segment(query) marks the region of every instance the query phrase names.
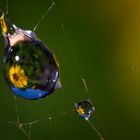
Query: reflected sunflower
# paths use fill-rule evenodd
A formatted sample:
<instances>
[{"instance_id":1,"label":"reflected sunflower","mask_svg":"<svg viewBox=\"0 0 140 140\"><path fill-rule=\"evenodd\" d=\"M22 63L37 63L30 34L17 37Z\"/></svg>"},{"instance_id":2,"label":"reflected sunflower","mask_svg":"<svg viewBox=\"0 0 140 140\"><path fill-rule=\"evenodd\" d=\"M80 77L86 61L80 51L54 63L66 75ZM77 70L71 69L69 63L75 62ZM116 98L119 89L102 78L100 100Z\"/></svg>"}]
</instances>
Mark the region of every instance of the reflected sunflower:
<instances>
[{"instance_id":1,"label":"reflected sunflower","mask_svg":"<svg viewBox=\"0 0 140 140\"><path fill-rule=\"evenodd\" d=\"M27 77L24 72L24 69L20 69L22 68L18 65L14 66L12 66L9 70L9 76L11 81L16 87L21 88L25 88L23 87L27 86Z\"/></svg>"},{"instance_id":2,"label":"reflected sunflower","mask_svg":"<svg viewBox=\"0 0 140 140\"><path fill-rule=\"evenodd\" d=\"M79 106L76 110L78 113L84 115L85 114L84 109L83 110L81 106Z\"/></svg>"}]
</instances>

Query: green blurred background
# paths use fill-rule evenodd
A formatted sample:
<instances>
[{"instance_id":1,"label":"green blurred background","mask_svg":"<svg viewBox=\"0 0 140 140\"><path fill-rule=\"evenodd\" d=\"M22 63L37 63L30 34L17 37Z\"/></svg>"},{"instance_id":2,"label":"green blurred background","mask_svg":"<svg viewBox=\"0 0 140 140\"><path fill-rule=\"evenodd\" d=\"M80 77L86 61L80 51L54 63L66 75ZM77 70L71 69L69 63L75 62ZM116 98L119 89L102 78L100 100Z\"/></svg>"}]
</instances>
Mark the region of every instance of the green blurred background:
<instances>
[{"instance_id":1,"label":"green blurred background","mask_svg":"<svg viewBox=\"0 0 140 140\"><path fill-rule=\"evenodd\" d=\"M46 119L43 121L32 125L32 140L60 140L58 139L70 140L84 139L89 140L99 140L99 138L88 123L71 111L73 107L71 99L76 102L89 98L88 97L81 80L81 75L77 69L77 64L78 64L81 70L82 75L86 79L91 98L95 105L96 113L91 117L91 121L102 134L106 140L135 140L139 139L140 125L140 42L140 1L120 0L115 1L107 0L88 0L84 1L80 0L55 0L56 5L41 23L36 31L37 36L53 51L60 63L61 73L62 89L56 91L47 98L40 100L33 101L27 100L17 97L18 115L22 122L28 122L40 119ZM13 94L8 88L3 78L2 65L2 59L4 51L4 42L2 36L0 39L0 67L1 65L0 74L0 136L0 140L27 140L27 137L18 129L14 126L3 122L16 121L16 115ZM9 0L9 17L15 25L24 29L32 29L46 10L47 10L52 3L51 0L26 0L22 1L14 0ZM0 8L5 12L6 0L0 0ZM61 22L64 25L66 37L61 26ZM49 114L52 116L52 125L50 125ZM73 60L78 60L76 65ZM24 128L28 131L28 127Z\"/></svg>"}]
</instances>

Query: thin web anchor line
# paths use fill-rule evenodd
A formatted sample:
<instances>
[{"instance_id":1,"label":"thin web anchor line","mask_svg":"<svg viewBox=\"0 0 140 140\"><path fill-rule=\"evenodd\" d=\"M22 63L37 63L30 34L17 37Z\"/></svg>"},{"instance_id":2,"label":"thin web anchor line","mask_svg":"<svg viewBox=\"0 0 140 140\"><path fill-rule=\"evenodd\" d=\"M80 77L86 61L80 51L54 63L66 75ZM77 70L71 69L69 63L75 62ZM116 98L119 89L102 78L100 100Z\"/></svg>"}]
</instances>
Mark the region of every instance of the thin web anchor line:
<instances>
[{"instance_id":1,"label":"thin web anchor line","mask_svg":"<svg viewBox=\"0 0 140 140\"><path fill-rule=\"evenodd\" d=\"M95 131L98 136L99 136L101 140L104 140L103 136L101 134L97 129L92 123L90 120L86 120L90 125L92 127L93 131Z\"/></svg>"},{"instance_id":2,"label":"thin web anchor line","mask_svg":"<svg viewBox=\"0 0 140 140\"><path fill-rule=\"evenodd\" d=\"M34 32L40 24L42 20L46 17L51 10L55 4L52 0L52 3L48 10L46 11L37 23L33 29Z\"/></svg>"},{"instance_id":3,"label":"thin web anchor line","mask_svg":"<svg viewBox=\"0 0 140 140\"><path fill-rule=\"evenodd\" d=\"M6 14L8 14L9 6L9 2L10 1L6 0Z\"/></svg>"},{"instance_id":4,"label":"thin web anchor line","mask_svg":"<svg viewBox=\"0 0 140 140\"><path fill-rule=\"evenodd\" d=\"M55 139L54 135L53 126L53 121L52 120L53 118L51 114L49 114L48 120L49 118L49 123L51 131L51 140L54 140Z\"/></svg>"},{"instance_id":5,"label":"thin web anchor line","mask_svg":"<svg viewBox=\"0 0 140 140\"><path fill-rule=\"evenodd\" d=\"M85 78L83 76L82 81L83 84L85 89L89 99L91 99L90 94L88 90L87 84Z\"/></svg>"},{"instance_id":6,"label":"thin web anchor line","mask_svg":"<svg viewBox=\"0 0 140 140\"><path fill-rule=\"evenodd\" d=\"M73 60L76 65L78 71L80 75L84 88L86 92L85 91L86 95L87 93L88 99L91 99L89 90L88 89L87 83L84 77L78 64L76 59L74 58Z\"/></svg>"},{"instance_id":7,"label":"thin web anchor line","mask_svg":"<svg viewBox=\"0 0 140 140\"><path fill-rule=\"evenodd\" d=\"M21 123L18 115L18 111L17 100L16 96L14 96L15 109L16 115L16 122L15 123L16 127L20 129L25 135L25 137L26 135L28 139L31 140L33 139L31 137L23 127L22 123Z\"/></svg>"},{"instance_id":8,"label":"thin web anchor line","mask_svg":"<svg viewBox=\"0 0 140 140\"><path fill-rule=\"evenodd\" d=\"M87 84L85 79L82 74L80 68L77 63L77 61L74 57L73 61L74 61L79 72L81 77L82 81L83 84L87 94L88 94L88 98L91 99L90 94L88 90ZM64 25L61 21L59 17L58 18L60 22L60 25L62 29L64 36L68 45L70 44L69 38L66 32Z\"/></svg>"},{"instance_id":9,"label":"thin web anchor line","mask_svg":"<svg viewBox=\"0 0 140 140\"><path fill-rule=\"evenodd\" d=\"M41 119L32 121L30 122L22 123L18 115L18 111L17 98L18 97L14 96L14 104L16 116L16 121L12 121L0 122L2 124L7 124L15 126L17 129L18 127L18 131L19 130L30 140L32 140L32 138L31 135L32 137L31 132L32 126L37 123L40 122L44 121L46 119ZM29 131L27 131L22 127L27 126L29 127Z\"/></svg>"},{"instance_id":10,"label":"thin web anchor line","mask_svg":"<svg viewBox=\"0 0 140 140\"><path fill-rule=\"evenodd\" d=\"M2 10L3 9L0 9L1 15L4 13Z\"/></svg>"}]
</instances>

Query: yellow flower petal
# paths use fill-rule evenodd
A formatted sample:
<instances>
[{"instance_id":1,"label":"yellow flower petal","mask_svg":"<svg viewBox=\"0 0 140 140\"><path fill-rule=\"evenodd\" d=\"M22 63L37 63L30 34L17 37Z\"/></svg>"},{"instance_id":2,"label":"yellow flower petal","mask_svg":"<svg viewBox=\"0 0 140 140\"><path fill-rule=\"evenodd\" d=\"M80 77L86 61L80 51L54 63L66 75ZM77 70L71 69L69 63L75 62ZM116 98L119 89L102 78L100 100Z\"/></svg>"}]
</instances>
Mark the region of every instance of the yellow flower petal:
<instances>
[{"instance_id":1,"label":"yellow flower petal","mask_svg":"<svg viewBox=\"0 0 140 140\"><path fill-rule=\"evenodd\" d=\"M79 109L78 107L76 111L80 114L84 115L85 114L84 109L83 110L80 106Z\"/></svg>"}]
</instances>

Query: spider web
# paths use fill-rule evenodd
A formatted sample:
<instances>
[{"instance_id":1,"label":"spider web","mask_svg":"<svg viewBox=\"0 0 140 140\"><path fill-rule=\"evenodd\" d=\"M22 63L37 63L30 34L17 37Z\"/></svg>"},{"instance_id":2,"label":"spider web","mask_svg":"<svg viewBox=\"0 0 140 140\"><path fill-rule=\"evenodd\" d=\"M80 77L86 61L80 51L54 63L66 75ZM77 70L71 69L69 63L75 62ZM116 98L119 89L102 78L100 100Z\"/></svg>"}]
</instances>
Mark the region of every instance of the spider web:
<instances>
[{"instance_id":1,"label":"spider web","mask_svg":"<svg viewBox=\"0 0 140 140\"><path fill-rule=\"evenodd\" d=\"M52 123L53 118L52 114L49 113L47 117L43 119L36 120L28 122L22 122L19 116L18 115L20 111L19 111L17 102L17 98L15 95L14 98L15 109L16 117L16 121L10 121L4 122L0 122L2 124L6 124L6 123L10 125L12 125L20 131L25 135L27 139L32 140L32 127L35 127L36 124L47 120L49 121L49 123L51 131L50 134L51 132L51 140L54 140L53 129L53 121Z\"/></svg>"},{"instance_id":2,"label":"spider web","mask_svg":"<svg viewBox=\"0 0 140 140\"><path fill-rule=\"evenodd\" d=\"M72 56L72 62L74 62L76 66L74 66L74 68L76 67L78 71L78 74L80 74L80 79L81 77L82 84L80 83L81 87L83 83L84 90L85 89L84 93L86 93L83 97L83 94L80 98L76 99L75 98L74 96L70 96L69 91L65 91L65 87L61 90L65 92L65 94L63 94L64 103L62 105L61 103L62 110L57 111L54 109L53 108L50 103L53 99L52 98L54 97L50 97L46 99L48 103L46 103L47 105L46 104L47 116L45 112L45 115L43 114L41 119L36 119L37 118L41 118L39 117L40 115L39 114L34 117L35 119L29 119L32 121L22 121L25 120L21 117L24 111L26 112L24 108L26 105L27 112L29 111L27 104L29 105L31 101L27 101L17 98L19 97L14 96L14 100L13 99L14 104L15 116L15 121L10 120L8 121L1 121L0 123L2 126L7 124L8 125L6 128L10 125L11 126L13 126L13 129L17 129L17 131L19 131L25 136L24 139L34 140L35 138L34 134L36 135L38 135L34 133L34 130L37 132L35 129L39 127L41 124L41 126L45 124L43 123L49 122L46 124L50 126L48 128L46 125L42 128L39 129L45 129L49 130L49 132L48 136L50 140L55 140L59 139L57 137L58 133L56 136L55 134L58 129L57 126L62 125L57 121L59 117L59 120L67 119L68 114L71 117L72 114L73 120L75 120L73 113L74 115L74 113L72 108L76 100L76 103L82 99L92 99L90 96L86 81L83 75L82 74L80 67L78 65L77 58L76 60L74 56ZM55 9L55 13L59 22L60 27L63 33L64 37L66 41L66 45L69 46L71 44L65 28L64 25L56 11L57 9L56 5L54 1L51 1L50 7L48 9L38 21L36 25L34 26L33 30L35 31L39 26L43 20L49 13L53 8ZM95 137L96 137L96 133L100 133L98 134L101 140L104 140L99 131L94 128L95 132ZM89 120L89 125L90 123L91 127L86 126L85 130L86 129L90 129L94 127L92 123ZM8 13L8 0L6 0L6 13ZM67 106L66 107L62 107L67 101L71 104ZM89 132L89 136L90 138L94 136L93 132ZM9 135L11 136L7 138L10 139L14 139L17 137L15 136ZM34 103L37 104L41 103L41 100L37 101ZM80 120L77 116L79 123L80 125L81 121ZM19 106L21 104L23 105L20 110L19 108L21 108ZM74 124L71 124L70 128L74 127L72 125ZM70 86L65 84L64 84L64 86ZM42 111L45 111L43 107ZM30 116L27 115L25 118ZM58 95L57 96L55 100L57 99ZM51 101L48 100L51 98ZM63 135L64 134L60 135L62 137ZM62 124L64 125L66 125L67 124ZM11 97L12 99L13 97L13 96ZM75 133L75 134L79 135L76 133ZM46 138L43 136L42 136L42 137ZM99 139L98 136L97 139ZM12 134L15 135L17 134Z\"/></svg>"}]
</instances>

